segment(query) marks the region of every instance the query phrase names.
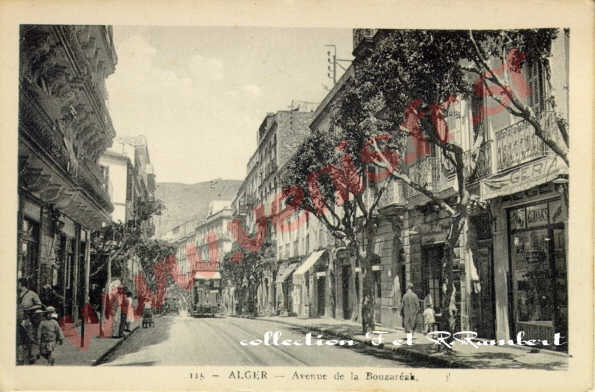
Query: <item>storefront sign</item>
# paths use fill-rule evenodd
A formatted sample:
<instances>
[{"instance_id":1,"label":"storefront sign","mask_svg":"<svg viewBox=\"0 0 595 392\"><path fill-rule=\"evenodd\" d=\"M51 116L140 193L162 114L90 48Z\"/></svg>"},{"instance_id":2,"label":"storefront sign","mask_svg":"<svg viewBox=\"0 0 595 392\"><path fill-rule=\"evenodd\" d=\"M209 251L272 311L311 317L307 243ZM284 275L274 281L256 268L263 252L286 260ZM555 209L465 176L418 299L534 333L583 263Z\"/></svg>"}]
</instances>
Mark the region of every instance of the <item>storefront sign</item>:
<instances>
[{"instance_id":1,"label":"storefront sign","mask_svg":"<svg viewBox=\"0 0 595 392\"><path fill-rule=\"evenodd\" d=\"M526 219L527 227L534 227L546 225L548 224L548 204L539 204L541 205L531 206L527 207L526 212Z\"/></svg>"},{"instance_id":2,"label":"storefront sign","mask_svg":"<svg viewBox=\"0 0 595 392\"><path fill-rule=\"evenodd\" d=\"M523 191L548 182L553 180L560 174L567 173L567 169L564 163L556 156L546 156L546 157L517 168L512 171L487 178L482 181L480 187L481 200L484 201L490 199Z\"/></svg>"}]
</instances>

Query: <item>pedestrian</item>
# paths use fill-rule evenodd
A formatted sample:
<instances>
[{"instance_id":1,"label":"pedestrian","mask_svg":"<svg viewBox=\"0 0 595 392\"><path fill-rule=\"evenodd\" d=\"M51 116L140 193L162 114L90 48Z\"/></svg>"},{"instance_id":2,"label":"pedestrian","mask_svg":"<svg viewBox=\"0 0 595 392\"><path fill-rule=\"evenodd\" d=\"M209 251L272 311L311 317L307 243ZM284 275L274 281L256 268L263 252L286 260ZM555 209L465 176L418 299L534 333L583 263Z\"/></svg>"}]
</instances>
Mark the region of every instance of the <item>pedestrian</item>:
<instances>
[{"instance_id":1,"label":"pedestrian","mask_svg":"<svg viewBox=\"0 0 595 392\"><path fill-rule=\"evenodd\" d=\"M34 346L36 342L35 338L38 324L38 320L35 316L35 311L42 309L42 303L38 295L32 290L28 289L28 281L24 278L20 278L17 283L17 364L31 364L35 363Z\"/></svg>"},{"instance_id":2,"label":"pedestrian","mask_svg":"<svg viewBox=\"0 0 595 392\"><path fill-rule=\"evenodd\" d=\"M62 345L64 338L62 331L56 319L54 319L54 314L57 319L57 315L53 306L49 306L45 311L45 320L41 321L38 330L37 339L40 350L40 355L44 357L49 365L53 367L55 360L53 354L57 342Z\"/></svg>"},{"instance_id":3,"label":"pedestrian","mask_svg":"<svg viewBox=\"0 0 595 392\"><path fill-rule=\"evenodd\" d=\"M127 332L131 332L131 325L132 323L135 319L135 309L131 290L127 290L126 293L127 301L128 305L126 315L127 315L126 322L126 330Z\"/></svg>"},{"instance_id":4,"label":"pedestrian","mask_svg":"<svg viewBox=\"0 0 595 392\"><path fill-rule=\"evenodd\" d=\"M424 325L424 333L432 332L434 329L435 320L435 316L433 308L431 303L427 303L426 308L423 313Z\"/></svg>"},{"instance_id":5,"label":"pedestrian","mask_svg":"<svg viewBox=\"0 0 595 392\"><path fill-rule=\"evenodd\" d=\"M42 302L45 306L51 306L57 309L62 309L64 301L64 297L59 294L54 290L50 284L45 284L42 288L40 294L40 298Z\"/></svg>"},{"instance_id":6,"label":"pedestrian","mask_svg":"<svg viewBox=\"0 0 595 392\"><path fill-rule=\"evenodd\" d=\"M403 315L404 319L403 322L406 334L415 331L416 321L417 315L419 311L419 303L420 301L418 297L413 291L413 286L410 282L407 286L407 291L403 297L402 301L403 305Z\"/></svg>"},{"instance_id":7,"label":"pedestrian","mask_svg":"<svg viewBox=\"0 0 595 392\"><path fill-rule=\"evenodd\" d=\"M91 287L90 294L90 304L96 316L96 320L100 320L102 301L102 289L97 283L93 283Z\"/></svg>"},{"instance_id":8,"label":"pedestrian","mask_svg":"<svg viewBox=\"0 0 595 392\"><path fill-rule=\"evenodd\" d=\"M120 320L119 331L118 336L123 337L125 332L129 332L128 323L128 311L130 306L127 295L127 288L119 288L119 293L121 300L121 306Z\"/></svg>"},{"instance_id":9,"label":"pedestrian","mask_svg":"<svg viewBox=\"0 0 595 392\"><path fill-rule=\"evenodd\" d=\"M110 290L109 314L112 318L111 329L112 327L112 338L118 338L122 337L123 328L122 321L123 292L122 286L118 286L115 290Z\"/></svg>"}]
</instances>

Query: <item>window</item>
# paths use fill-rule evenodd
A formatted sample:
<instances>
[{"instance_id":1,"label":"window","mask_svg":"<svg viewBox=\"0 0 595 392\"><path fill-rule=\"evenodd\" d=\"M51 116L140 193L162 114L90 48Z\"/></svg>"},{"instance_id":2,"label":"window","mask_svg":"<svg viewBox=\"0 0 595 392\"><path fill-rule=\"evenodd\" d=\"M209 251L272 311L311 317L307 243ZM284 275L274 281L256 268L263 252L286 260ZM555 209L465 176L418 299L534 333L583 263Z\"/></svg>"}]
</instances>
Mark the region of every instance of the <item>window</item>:
<instances>
[{"instance_id":1,"label":"window","mask_svg":"<svg viewBox=\"0 0 595 392\"><path fill-rule=\"evenodd\" d=\"M549 202L530 205L508 210L509 239L512 275L513 304L514 308L513 317L517 330L529 328L550 329L550 336L554 331L565 333L567 326L567 300L565 235L564 223L560 221L557 213L561 204L559 200L554 200Z\"/></svg>"},{"instance_id":2,"label":"window","mask_svg":"<svg viewBox=\"0 0 595 392\"><path fill-rule=\"evenodd\" d=\"M305 254L308 255L309 253L309 234L306 234L305 239Z\"/></svg>"},{"instance_id":3,"label":"window","mask_svg":"<svg viewBox=\"0 0 595 392\"><path fill-rule=\"evenodd\" d=\"M540 62L527 63L527 83L530 89L528 99L528 104L533 109L535 113L539 113L545 110L545 94L543 64Z\"/></svg>"}]
</instances>

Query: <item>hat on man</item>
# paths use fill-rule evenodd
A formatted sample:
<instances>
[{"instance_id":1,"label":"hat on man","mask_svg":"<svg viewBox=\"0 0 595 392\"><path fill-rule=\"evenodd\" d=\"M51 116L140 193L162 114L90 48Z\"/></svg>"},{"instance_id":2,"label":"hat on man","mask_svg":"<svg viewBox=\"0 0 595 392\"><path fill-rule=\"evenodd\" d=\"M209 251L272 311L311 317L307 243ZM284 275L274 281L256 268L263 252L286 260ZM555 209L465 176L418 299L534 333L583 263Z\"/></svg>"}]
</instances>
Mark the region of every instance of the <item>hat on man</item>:
<instances>
[{"instance_id":1,"label":"hat on man","mask_svg":"<svg viewBox=\"0 0 595 392\"><path fill-rule=\"evenodd\" d=\"M49 306L46 308L46 312L54 313L55 312L55 308L53 306Z\"/></svg>"}]
</instances>

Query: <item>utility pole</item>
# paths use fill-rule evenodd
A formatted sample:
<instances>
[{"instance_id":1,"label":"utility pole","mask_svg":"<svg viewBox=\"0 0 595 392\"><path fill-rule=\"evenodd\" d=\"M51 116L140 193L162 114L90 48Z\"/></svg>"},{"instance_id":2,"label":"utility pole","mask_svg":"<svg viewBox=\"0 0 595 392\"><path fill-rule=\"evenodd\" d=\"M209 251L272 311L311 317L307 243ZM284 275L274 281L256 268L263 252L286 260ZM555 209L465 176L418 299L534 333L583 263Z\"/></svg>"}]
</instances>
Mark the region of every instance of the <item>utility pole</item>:
<instances>
[{"instance_id":1,"label":"utility pole","mask_svg":"<svg viewBox=\"0 0 595 392\"><path fill-rule=\"evenodd\" d=\"M329 78L333 80L333 87L337 82L336 78L337 74L336 70L338 65L344 71L348 70L340 64L342 63L340 62L351 63L353 60L345 59L341 59L336 57L336 45L332 44L328 44L324 47L328 47L327 54L327 74Z\"/></svg>"},{"instance_id":2,"label":"utility pole","mask_svg":"<svg viewBox=\"0 0 595 392\"><path fill-rule=\"evenodd\" d=\"M328 64L327 68L328 72L327 74L329 78L333 80L333 87L336 83L336 45L332 44L328 44L324 47L328 47L327 54L327 60Z\"/></svg>"}]
</instances>

